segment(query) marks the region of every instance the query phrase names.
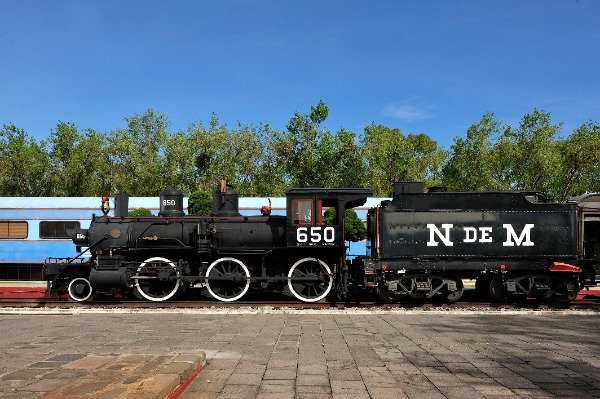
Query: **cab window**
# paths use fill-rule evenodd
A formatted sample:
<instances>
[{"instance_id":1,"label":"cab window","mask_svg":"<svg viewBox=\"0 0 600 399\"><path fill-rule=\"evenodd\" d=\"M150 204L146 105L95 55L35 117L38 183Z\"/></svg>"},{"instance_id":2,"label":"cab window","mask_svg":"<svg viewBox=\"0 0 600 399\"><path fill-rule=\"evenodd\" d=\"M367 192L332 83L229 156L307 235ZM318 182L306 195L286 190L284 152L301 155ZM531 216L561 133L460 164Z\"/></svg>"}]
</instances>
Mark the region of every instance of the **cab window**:
<instances>
[{"instance_id":1,"label":"cab window","mask_svg":"<svg viewBox=\"0 0 600 399\"><path fill-rule=\"evenodd\" d=\"M313 199L298 199L292 201L292 221L293 225L313 225Z\"/></svg>"}]
</instances>

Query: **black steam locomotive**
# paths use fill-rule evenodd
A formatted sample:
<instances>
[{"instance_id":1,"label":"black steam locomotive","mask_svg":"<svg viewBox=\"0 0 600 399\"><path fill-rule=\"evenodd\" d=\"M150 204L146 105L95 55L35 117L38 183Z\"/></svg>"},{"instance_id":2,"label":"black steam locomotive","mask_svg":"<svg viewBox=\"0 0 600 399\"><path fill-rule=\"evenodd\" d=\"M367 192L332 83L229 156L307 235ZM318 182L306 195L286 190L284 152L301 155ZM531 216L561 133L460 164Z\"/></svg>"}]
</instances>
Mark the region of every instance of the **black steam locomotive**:
<instances>
[{"instance_id":1,"label":"black steam locomotive","mask_svg":"<svg viewBox=\"0 0 600 399\"><path fill-rule=\"evenodd\" d=\"M221 301L234 301L242 297L252 286L259 289L280 291L306 302L320 301L334 290L339 294L345 294L347 269L345 258L343 219L344 210L362 205L373 192L369 189L290 189L286 190L287 204L287 216L273 216L268 207L263 207L262 215L249 217L241 216L238 210L238 194L231 186L224 184L213 193L213 211L210 217L185 216L182 208L183 198L178 190L164 190L160 196L160 212L158 217L127 217L127 196L118 196L115 201L115 216L93 217L89 229L76 231L73 240L76 245L88 247L91 256L90 260L70 259L64 261L48 260L45 265L45 272L53 292L67 291L74 300L86 300L94 292L111 292L116 289L153 301L162 301L173 297L181 287L204 285L210 295ZM329 225L323 225L323 212L330 207L337 209L335 221Z\"/></svg>"},{"instance_id":2,"label":"black steam locomotive","mask_svg":"<svg viewBox=\"0 0 600 399\"><path fill-rule=\"evenodd\" d=\"M317 188L291 189L286 190L286 216L273 216L268 206L257 216L241 216L238 210L238 193L224 182L213 194L212 216L186 216L183 210L183 197L178 190L164 190L160 196L160 212L158 217L127 217L128 197L115 197L115 216L93 216L89 229L74 231L73 242L88 249L73 259L48 259L44 267L51 293L67 293L75 300L84 301L95 293L121 293L152 301L164 301L188 287L201 286L215 299L228 302L238 300L250 289L281 292L305 302L314 302L327 298L344 298L350 290L372 291L385 301L398 301L408 298L458 301L464 292L463 279L476 279L476 291L499 300L533 297L567 302L575 298L584 283L594 283L600 227L593 205L598 197L587 195L565 204L548 204L540 193L526 191L450 193L439 189L424 193L422 183L396 183L393 198L369 210L367 215L368 255L350 261L346 259L344 233L344 210L364 205L373 190L358 188L331 189ZM336 216L331 224L324 224L323 214L327 208L334 208Z\"/></svg>"}]
</instances>

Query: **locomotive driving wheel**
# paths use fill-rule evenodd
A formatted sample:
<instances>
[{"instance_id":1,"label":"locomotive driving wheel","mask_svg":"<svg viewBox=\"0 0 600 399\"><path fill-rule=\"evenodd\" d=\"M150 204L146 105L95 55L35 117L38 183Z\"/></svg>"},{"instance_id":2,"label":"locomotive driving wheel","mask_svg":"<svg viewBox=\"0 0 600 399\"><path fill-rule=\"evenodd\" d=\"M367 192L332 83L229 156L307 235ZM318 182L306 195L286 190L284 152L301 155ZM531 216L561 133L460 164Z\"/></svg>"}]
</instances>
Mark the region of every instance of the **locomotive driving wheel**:
<instances>
[{"instance_id":1,"label":"locomotive driving wheel","mask_svg":"<svg viewBox=\"0 0 600 399\"><path fill-rule=\"evenodd\" d=\"M250 272L243 262L237 259L229 257L225 257L214 261L208 268L206 272L206 286L210 294L217 300L227 302L231 302L239 299L248 291L250 284Z\"/></svg>"},{"instance_id":2,"label":"locomotive driving wheel","mask_svg":"<svg viewBox=\"0 0 600 399\"><path fill-rule=\"evenodd\" d=\"M134 284L138 294L145 299L156 302L164 301L174 296L180 287L179 273L174 263L167 258L159 257L153 257L144 261L138 268L134 280Z\"/></svg>"},{"instance_id":3,"label":"locomotive driving wheel","mask_svg":"<svg viewBox=\"0 0 600 399\"><path fill-rule=\"evenodd\" d=\"M290 269L288 275L288 287L291 293L298 299L304 302L316 302L326 297L331 290L333 283L333 276L331 271L325 262L316 258L305 258L296 262Z\"/></svg>"}]
</instances>

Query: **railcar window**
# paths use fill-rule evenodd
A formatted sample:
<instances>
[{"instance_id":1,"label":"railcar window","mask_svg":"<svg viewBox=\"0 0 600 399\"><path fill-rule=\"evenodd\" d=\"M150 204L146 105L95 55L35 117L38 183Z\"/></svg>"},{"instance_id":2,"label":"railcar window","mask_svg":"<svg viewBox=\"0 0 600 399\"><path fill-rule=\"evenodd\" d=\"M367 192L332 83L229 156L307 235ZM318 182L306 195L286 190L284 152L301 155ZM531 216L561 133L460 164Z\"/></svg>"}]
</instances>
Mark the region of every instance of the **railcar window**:
<instances>
[{"instance_id":1,"label":"railcar window","mask_svg":"<svg viewBox=\"0 0 600 399\"><path fill-rule=\"evenodd\" d=\"M293 200L293 225L312 225L313 221L312 217L313 201L312 199L303 199L299 200Z\"/></svg>"},{"instance_id":2,"label":"railcar window","mask_svg":"<svg viewBox=\"0 0 600 399\"><path fill-rule=\"evenodd\" d=\"M68 230L75 230L80 228L80 223L73 221L63 221L57 222L45 221L41 221L40 224L40 238L43 239L71 238L67 231Z\"/></svg>"},{"instance_id":3,"label":"railcar window","mask_svg":"<svg viewBox=\"0 0 600 399\"><path fill-rule=\"evenodd\" d=\"M26 239L28 236L28 223L24 221L0 221L0 239Z\"/></svg>"}]
</instances>

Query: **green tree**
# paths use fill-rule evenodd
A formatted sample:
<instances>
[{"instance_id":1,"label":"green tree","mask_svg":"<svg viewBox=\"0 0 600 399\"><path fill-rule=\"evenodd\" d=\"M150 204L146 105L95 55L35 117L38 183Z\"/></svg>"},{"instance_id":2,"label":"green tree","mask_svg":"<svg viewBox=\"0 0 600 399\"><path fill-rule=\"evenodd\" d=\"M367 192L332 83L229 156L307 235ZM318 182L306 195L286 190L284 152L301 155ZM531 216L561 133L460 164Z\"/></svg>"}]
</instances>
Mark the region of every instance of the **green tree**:
<instances>
[{"instance_id":1,"label":"green tree","mask_svg":"<svg viewBox=\"0 0 600 399\"><path fill-rule=\"evenodd\" d=\"M237 129L231 129L226 125L220 125L217 116L213 115L210 122L210 126L207 131L201 124L189 126L188 133L191 142L191 146L194 150L193 156L194 172L197 182L196 186L203 190L210 190L219 180L224 179L235 186L242 195L256 195L253 179L255 172L264 159L265 144L263 144L261 128L257 128L251 125L238 124Z\"/></svg>"},{"instance_id":2,"label":"green tree","mask_svg":"<svg viewBox=\"0 0 600 399\"><path fill-rule=\"evenodd\" d=\"M319 130L321 123L327 118L329 111L327 106L323 101L319 101L316 106L311 106L311 113L305 114L295 113L286 126L287 131L274 137L272 142L274 154L281 163L284 171L284 179L287 186L300 187L321 186L324 180L323 171L319 166L318 151L319 143L324 135L330 132Z\"/></svg>"},{"instance_id":3,"label":"green tree","mask_svg":"<svg viewBox=\"0 0 600 399\"><path fill-rule=\"evenodd\" d=\"M496 148L501 156L497 157L497 166L500 173L499 177L507 187L514 189L534 189L548 194L552 198L556 197L553 190L551 177L559 171L560 161L556 155L556 149L562 124L553 125L550 121L550 113L535 110L524 116L520 123L519 128L515 129L509 128L505 130Z\"/></svg>"},{"instance_id":4,"label":"green tree","mask_svg":"<svg viewBox=\"0 0 600 399\"><path fill-rule=\"evenodd\" d=\"M152 212L148 209L143 207L139 207L141 208L138 208L128 212L128 216L133 217L139 217L154 216Z\"/></svg>"},{"instance_id":5,"label":"green tree","mask_svg":"<svg viewBox=\"0 0 600 399\"><path fill-rule=\"evenodd\" d=\"M209 216L212 212L212 194L209 192L200 190L194 192L189 196L188 201L188 214L194 216Z\"/></svg>"},{"instance_id":6,"label":"green tree","mask_svg":"<svg viewBox=\"0 0 600 399\"><path fill-rule=\"evenodd\" d=\"M56 129L52 130L48 140L42 143L49 156L49 166L48 183L51 188L52 195L61 196L93 196L100 195L110 190L103 178L103 173L107 169L102 165L106 151L104 138L94 131L88 130L85 135L79 134L76 126L72 123L58 122Z\"/></svg>"},{"instance_id":7,"label":"green tree","mask_svg":"<svg viewBox=\"0 0 600 399\"><path fill-rule=\"evenodd\" d=\"M0 133L0 195L7 196L44 196L51 195L51 188L48 183L47 172L49 163L47 154L42 147L23 130L18 128L14 124L4 125Z\"/></svg>"},{"instance_id":8,"label":"green tree","mask_svg":"<svg viewBox=\"0 0 600 399\"><path fill-rule=\"evenodd\" d=\"M554 184L554 189L556 200L560 201L564 201L577 195L587 192L595 192L600 191L600 125L590 121L583 124L577 129L567 138L559 142L557 146L557 153L560 159L560 170L553 176Z\"/></svg>"},{"instance_id":9,"label":"green tree","mask_svg":"<svg viewBox=\"0 0 600 399\"><path fill-rule=\"evenodd\" d=\"M364 222L360 219L354 209L347 209L344 213L344 235L346 241L357 242L366 238L367 232ZM328 208L323 215L323 223L326 225L332 225L336 217L336 208Z\"/></svg>"},{"instance_id":10,"label":"green tree","mask_svg":"<svg viewBox=\"0 0 600 399\"><path fill-rule=\"evenodd\" d=\"M163 153L169 123L165 115L149 110L143 115L135 115L127 120L127 128L114 131L109 136L108 152L110 156L110 177L114 192L120 192L140 196L155 196L166 186ZM179 188L178 184L175 188Z\"/></svg>"},{"instance_id":11,"label":"green tree","mask_svg":"<svg viewBox=\"0 0 600 399\"><path fill-rule=\"evenodd\" d=\"M365 127L362 142L366 173L366 179L374 189L375 195L388 196L394 182L403 181L423 181L427 187L441 184L441 169L447 157L446 152L433 140L424 134L411 134L404 136L399 129L393 129L373 123Z\"/></svg>"},{"instance_id":12,"label":"green tree","mask_svg":"<svg viewBox=\"0 0 600 399\"><path fill-rule=\"evenodd\" d=\"M455 138L451 150L451 154L443 169L443 182L450 190L465 191L492 190L505 188L498 178L498 157L503 155L496 151L494 140L500 136L505 128L500 121L495 120L492 113L487 112L479 121L469 127L466 139L460 138Z\"/></svg>"}]
</instances>

